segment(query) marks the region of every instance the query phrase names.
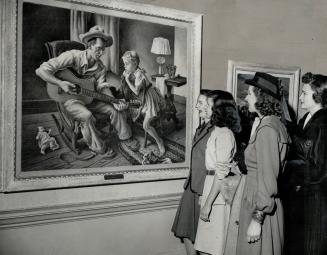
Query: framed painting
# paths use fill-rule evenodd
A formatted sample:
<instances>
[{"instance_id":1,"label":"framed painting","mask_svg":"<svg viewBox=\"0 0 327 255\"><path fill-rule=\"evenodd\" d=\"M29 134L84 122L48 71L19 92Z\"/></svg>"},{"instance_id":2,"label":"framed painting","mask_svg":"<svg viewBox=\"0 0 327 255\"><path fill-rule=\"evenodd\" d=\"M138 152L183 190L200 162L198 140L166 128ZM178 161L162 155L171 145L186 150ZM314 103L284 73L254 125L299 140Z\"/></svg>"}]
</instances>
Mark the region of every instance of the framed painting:
<instances>
[{"instance_id":1,"label":"framed painting","mask_svg":"<svg viewBox=\"0 0 327 255\"><path fill-rule=\"evenodd\" d=\"M255 72L263 72L268 73L274 76L279 78L283 87L283 93L286 98L289 105L294 114L297 115L298 111L299 85L300 87L300 68L298 67L263 64L240 62L229 60L228 63L227 86L227 90L232 93L235 98L238 105L245 105L244 99L247 94L248 86L245 82L246 79L253 79Z\"/></svg>"},{"instance_id":2,"label":"framed painting","mask_svg":"<svg viewBox=\"0 0 327 255\"><path fill-rule=\"evenodd\" d=\"M0 2L3 27L1 31L1 82L0 99L1 107L0 126L2 151L0 155L1 167L1 191L10 192L149 181L184 178L190 166L191 138L199 119L194 110L196 101L200 88L202 15L193 13L125 1L57 0L5 0ZM51 65L67 55L77 54L80 60L79 67L89 71L95 66L90 57L92 45L85 41L83 35L89 34L95 28L100 29L103 33L110 36L111 46L101 50L101 54L95 62L102 65L104 70L103 77L109 92L104 92L98 89L99 79L83 72L75 74L76 61L50 72L59 83L52 83L39 74L40 66ZM142 74L146 82L143 100L136 102L123 93L123 85L126 79L123 57L126 52L137 54L139 61L138 69ZM77 101L89 114L87 120L71 112L67 105L75 105ZM77 88L73 94L57 85L67 80ZM100 112L94 108L95 103L111 110ZM94 150L96 141L102 144L101 150ZM124 121L117 124L117 116ZM148 102L148 93L152 95Z\"/></svg>"},{"instance_id":3,"label":"framed painting","mask_svg":"<svg viewBox=\"0 0 327 255\"><path fill-rule=\"evenodd\" d=\"M289 109L290 117L295 120L297 119L298 111L298 106L300 83L300 68L291 66L280 66L276 65L252 63L240 62L229 60L228 63L227 86L227 90L232 93L238 106L243 128L242 135L245 136L241 138L246 144L249 138L252 124L254 117L248 110L247 104L245 101L249 85L245 84L245 80L253 78L256 72L265 72L279 78L283 89L283 95L285 96Z\"/></svg>"}]
</instances>

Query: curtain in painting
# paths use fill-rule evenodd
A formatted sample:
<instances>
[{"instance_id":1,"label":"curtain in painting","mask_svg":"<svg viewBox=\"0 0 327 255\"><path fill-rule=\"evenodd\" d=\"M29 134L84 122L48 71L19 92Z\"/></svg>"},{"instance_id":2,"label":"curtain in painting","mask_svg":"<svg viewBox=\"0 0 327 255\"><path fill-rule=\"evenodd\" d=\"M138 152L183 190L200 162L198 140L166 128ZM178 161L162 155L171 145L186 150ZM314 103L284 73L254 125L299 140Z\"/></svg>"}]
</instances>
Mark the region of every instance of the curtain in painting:
<instances>
[{"instance_id":1,"label":"curtain in painting","mask_svg":"<svg viewBox=\"0 0 327 255\"><path fill-rule=\"evenodd\" d=\"M113 73L118 74L119 70L119 18L109 16L105 15L96 14L94 15L95 25L99 25L103 27L105 31L105 33L107 33L111 35L113 39L113 45L110 47L106 49L105 53L102 57L102 60L106 67L113 72Z\"/></svg>"},{"instance_id":2,"label":"curtain in painting","mask_svg":"<svg viewBox=\"0 0 327 255\"><path fill-rule=\"evenodd\" d=\"M70 25L70 35L71 33L70 39L76 41L80 42L79 38L79 34L87 32L90 28L95 25L99 25L103 27L105 32L111 35L113 39L113 45L105 50L105 52L101 59L108 70L112 71L113 73L118 74L119 70L119 18L98 14L94 14L76 10L71 10Z\"/></svg>"}]
</instances>

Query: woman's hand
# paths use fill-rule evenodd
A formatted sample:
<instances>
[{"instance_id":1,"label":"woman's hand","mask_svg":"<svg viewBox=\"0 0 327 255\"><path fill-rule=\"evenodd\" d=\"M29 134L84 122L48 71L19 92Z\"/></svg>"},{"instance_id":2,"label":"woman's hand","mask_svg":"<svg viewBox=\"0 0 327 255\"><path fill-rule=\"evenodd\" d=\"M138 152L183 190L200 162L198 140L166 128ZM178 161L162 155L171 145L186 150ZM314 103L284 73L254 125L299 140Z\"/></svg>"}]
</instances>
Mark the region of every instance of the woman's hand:
<instances>
[{"instance_id":1,"label":"woman's hand","mask_svg":"<svg viewBox=\"0 0 327 255\"><path fill-rule=\"evenodd\" d=\"M261 237L262 225L256 221L252 219L249 225L247 232L247 240L249 243L253 243L259 240L260 240Z\"/></svg>"},{"instance_id":2,"label":"woman's hand","mask_svg":"<svg viewBox=\"0 0 327 255\"><path fill-rule=\"evenodd\" d=\"M201 207L200 214L200 219L206 222L209 222L210 221L209 216L209 215L211 211L211 206L207 205L207 204L206 202L202 208Z\"/></svg>"}]
</instances>

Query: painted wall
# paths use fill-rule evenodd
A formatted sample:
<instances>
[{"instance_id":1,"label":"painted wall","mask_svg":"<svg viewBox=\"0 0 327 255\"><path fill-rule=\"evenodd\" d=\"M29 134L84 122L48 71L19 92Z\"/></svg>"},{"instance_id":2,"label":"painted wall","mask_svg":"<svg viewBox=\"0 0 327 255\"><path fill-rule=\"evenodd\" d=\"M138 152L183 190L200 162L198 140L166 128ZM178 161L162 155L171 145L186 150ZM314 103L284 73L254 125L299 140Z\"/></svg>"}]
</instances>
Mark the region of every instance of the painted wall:
<instances>
[{"instance_id":1,"label":"painted wall","mask_svg":"<svg viewBox=\"0 0 327 255\"><path fill-rule=\"evenodd\" d=\"M136 2L142 2L204 14L203 21L202 87L211 89L218 88L222 89L226 88L227 59L240 61L300 66L303 72L309 71L326 73L325 68L327 64L327 35L326 31L327 23L327 4L325 0L313 0L309 2L305 0L205 0L201 1L193 0L140 0ZM31 254L35 255L52 254L110 254L114 255L141 254L155 255L172 254L184 254L180 242L169 232L177 202L162 212L159 205L155 211L136 212L138 210L115 217L100 217L96 220L85 219L81 221L4 229L0 230L0 254ZM48 205L77 203L81 201L99 201L109 199L113 196L117 198L141 197L147 195L164 195L181 192L183 180L147 183L46 191L0 195L0 221L5 212L10 209L38 207Z\"/></svg>"},{"instance_id":2,"label":"painted wall","mask_svg":"<svg viewBox=\"0 0 327 255\"><path fill-rule=\"evenodd\" d=\"M35 71L40 65L42 63L48 59L48 54L45 45L46 42L58 40L69 40L70 36L70 28L68 24L70 23L70 11L62 8L57 8L29 3L23 3L23 12L24 14L22 31L23 29L22 54L22 78L23 100L43 99L47 99L48 97L46 90L44 81L36 76Z\"/></svg>"},{"instance_id":3,"label":"painted wall","mask_svg":"<svg viewBox=\"0 0 327 255\"><path fill-rule=\"evenodd\" d=\"M180 75L186 77L187 77L187 40L184 39L187 38L187 32L185 29L181 28L176 28L175 31L175 42L174 49L175 47L174 60L174 65L176 65L176 75ZM187 94L187 88L188 84L186 84L180 87L173 88L173 94L179 95L182 96Z\"/></svg>"},{"instance_id":4,"label":"painted wall","mask_svg":"<svg viewBox=\"0 0 327 255\"><path fill-rule=\"evenodd\" d=\"M122 19L120 23L120 45L121 55L128 50L135 50L139 54L140 58L140 66L146 70L148 76L150 76L158 73L158 65L156 62L156 58L158 56L150 52L152 43L154 37L163 37L169 40L171 48L171 55L166 56L166 63L172 64L174 60L174 27L133 20L127 19Z\"/></svg>"}]
</instances>

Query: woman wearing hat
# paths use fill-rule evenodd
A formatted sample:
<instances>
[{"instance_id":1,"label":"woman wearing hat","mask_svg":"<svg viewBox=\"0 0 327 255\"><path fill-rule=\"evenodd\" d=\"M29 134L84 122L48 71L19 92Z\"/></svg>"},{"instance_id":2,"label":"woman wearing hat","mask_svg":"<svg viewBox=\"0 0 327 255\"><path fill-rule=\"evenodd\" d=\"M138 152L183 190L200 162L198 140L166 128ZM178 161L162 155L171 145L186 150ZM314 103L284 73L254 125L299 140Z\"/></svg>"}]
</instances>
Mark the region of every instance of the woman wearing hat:
<instances>
[{"instance_id":1,"label":"woman wearing hat","mask_svg":"<svg viewBox=\"0 0 327 255\"><path fill-rule=\"evenodd\" d=\"M76 73L82 77L94 77L96 80L96 90L102 93L111 95L109 85L106 81L106 69L100 58L103 54L106 47L110 47L113 42L112 36L104 33L103 27L98 26L94 26L86 33L80 35L81 41L87 45L87 49L83 51L77 50L72 50L64 52L57 57L51 59L43 64L36 70L36 74L45 81L58 86L64 91L69 94L76 94L76 87L73 83L59 79L54 74L59 70L69 68L73 69ZM99 101L94 101L90 104L86 105L81 101L73 98L68 100L63 103L66 110L73 119L80 122L81 129L83 137L92 152L102 154L106 153L106 157L115 157L115 152L110 148L106 148L106 144L100 137L100 133L95 127L95 119L93 115L94 112L107 114L110 118L111 124L115 129L120 140L127 141L128 144L133 145L131 141L132 132L126 121L126 118L122 111L127 108L127 104L122 101L118 104L109 104Z\"/></svg>"},{"instance_id":2,"label":"woman wearing hat","mask_svg":"<svg viewBox=\"0 0 327 255\"><path fill-rule=\"evenodd\" d=\"M247 167L247 176L244 188L239 220L239 230L236 251L237 254L256 255L275 255L282 254L284 236L283 233L283 210L277 185L277 180L283 169L290 139L285 126L280 120L281 112L281 95L279 85L281 84L277 78L265 73L261 73L257 72L252 80L247 80L246 83L250 85L248 90L248 94L245 99L248 104L250 112L256 113L258 117L254 121L249 142L245 152L245 163Z\"/></svg>"},{"instance_id":3,"label":"woman wearing hat","mask_svg":"<svg viewBox=\"0 0 327 255\"><path fill-rule=\"evenodd\" d=\"M288 192L286 219L286 254L294 254L317 255L327 254L327 156L327 76L317 74L307 73L302 76L303 87L299 100L302 108L307 111L296 127L293 138L289 160L286 169L287 173L290 177L288 181L290 188Z\"/></svg>"}]
</instances>

